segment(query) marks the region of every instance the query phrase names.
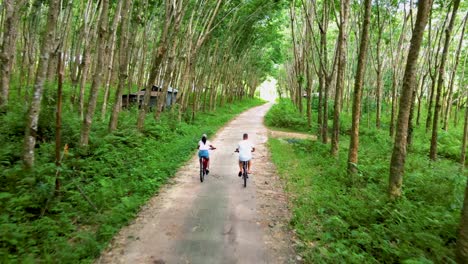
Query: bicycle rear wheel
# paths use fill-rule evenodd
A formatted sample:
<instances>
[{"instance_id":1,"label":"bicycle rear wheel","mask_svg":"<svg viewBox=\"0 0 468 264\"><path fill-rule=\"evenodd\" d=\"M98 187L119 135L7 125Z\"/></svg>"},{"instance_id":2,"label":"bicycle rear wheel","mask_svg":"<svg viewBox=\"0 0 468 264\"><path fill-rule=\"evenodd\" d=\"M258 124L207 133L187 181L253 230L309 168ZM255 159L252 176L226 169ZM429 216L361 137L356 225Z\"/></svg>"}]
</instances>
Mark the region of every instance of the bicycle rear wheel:
<instances>
[{"instance_id":1,"label":"bicycle rear wheel","mask_svg":"<svg viewBox=\"0 0 468 264\"><path fill-rule=\"evenodd\" d=\"M243 175L244 185L244 189L247 185L247 180L248 176L247 169L247 162L243 162Z\"/></svg>"},{"instance_id":2,"label":"bicycle rear wheel","mask_svg":"<svg viewBox=\"0 0 468 264\"><path fill-rule=\"evenodd\" d=\"M203 164L203 159L200 159L200 181L202 182L204 181L205 171Z\"/></svg>"}]
</instances>

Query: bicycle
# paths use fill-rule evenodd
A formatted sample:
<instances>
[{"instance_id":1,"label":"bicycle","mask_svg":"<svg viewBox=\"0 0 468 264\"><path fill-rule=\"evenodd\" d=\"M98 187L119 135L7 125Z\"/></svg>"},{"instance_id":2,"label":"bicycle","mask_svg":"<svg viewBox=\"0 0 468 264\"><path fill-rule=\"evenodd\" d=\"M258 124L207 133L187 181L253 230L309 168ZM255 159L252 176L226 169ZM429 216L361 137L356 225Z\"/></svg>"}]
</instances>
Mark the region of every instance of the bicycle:
<instances>
[{"instance_id":1,"label":"bicycle","mask_svg":"<svg viewBox=\"0 0 468 264\"><path fill-rule=\"evenodd\" d=\"M202 157L199 159L200 163L200 181L203 182L204 180L205 175L206 177L206 168L208 160L206 157Z\"/></svg>"},{"instance_id":2,"label":"bicycle","mask_svg":"<svg viewBox=\"0 0 468 264\"><path fill-rule=\"evenodd\" d=\"M200 166L200 181L203 182L205 177L208 173L206 168L208 163L208 159L205 157L201 157L199 158ZM210 148L210 150L213 150L217 148L215 148Z\"/></svg>"},{"instance_id":3,"label":"bicycle","mask_svg":"<svg viewBox=\"0 0 468 264\"><path fill-rule=\"evenodd\" d=\"M248 167L248 161L242 161L243 167L243 171L242 176L244 184L244 188L246 188L247 184L248 175L247 171Z\"/></svg>"},{"instance_id":4,"label":"bicycle","mask_svg":"<svg viewBox=\"0 0 468 264\"><path fill-rule=\"evenodd\" d=\"M249 161L239 161L242 162L242 169L243 167L242 172L243 170L242 174L242 178L244 183L244 189L247 185L248 173L248 165ZM239 153L239 150L237 149L233 152L235 152Z\"/></svg>"}]
</instances>

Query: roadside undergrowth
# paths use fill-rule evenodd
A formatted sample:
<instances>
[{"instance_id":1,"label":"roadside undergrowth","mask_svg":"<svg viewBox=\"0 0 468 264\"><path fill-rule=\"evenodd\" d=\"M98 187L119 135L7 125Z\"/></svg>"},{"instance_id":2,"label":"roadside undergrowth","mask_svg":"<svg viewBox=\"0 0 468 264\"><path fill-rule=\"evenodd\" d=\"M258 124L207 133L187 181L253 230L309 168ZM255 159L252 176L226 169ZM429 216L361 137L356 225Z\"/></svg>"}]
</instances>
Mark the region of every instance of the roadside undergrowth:
<instances>
[{"instance_id":1,"label":"roadside undergrowth","mask_svg":"<svg viewBox=\"0 0 468 264\"><path fill-rule=\"evenodd\" d=\"M329 155L330 147L317 141L297 139L270 139L268 143L272 155L272 159L286 185L286 190L290 197L293 216L291 225L300 240L298 248L306 263L454 263L454 252L466 178L466 174L460 170L459 164L444 155L436 162L431 162L427 157L426 151L428 142L420 129L416 129L415 140L408 156L406 164L402 199L392 202L387 199L387 193L390 157L392 148L392 141L388 136L387 130L361 128L358 173L355 177L349 177L346 173L346 166L349 138L346 134L347 125L343 126L338 159ZM453 150L458 142L453 139L458 132L455 131L441 139L441 152Z\"/></svg>"},{"instance_id":2,"label":"roadside undergrowth","mask_svg":"<svg viewBox=\"0 0 468 264\"><path fill-rule=\"evenodd\" d=\"M254 99L217 108L215 112L199 113L193 123L177 122L177 116L169 111L163 114L160 121L155 121L150 113L147 118L144 131L140 133L135 130L137 108L121 112L119 123L119 129L112 133L107 133L107 119L101 122L96 113L89 148L81 148L77 146L79 141L81 121L76 113L71 109L64 110L63 123L62 142L69 147L63 158L59 179L61 183L59 195L54 195L55 183L57 169L54 163L54 107L47 107L47 101L41 114L38 136L37 158L34 170L30 172L23 171L21 164L21 154L24 131L24 116L26 109L18 104L16 110L1 116L0 141L3 145L0 151L0 209L0 263L91 263L107 245L110 240L121 228L134 218L143 204L151 197L157 193L159 189L193 154L201 134L213 135L217 130L236 115L250 107L262 104L260 100Z\"/></svg>"}]
</instances>

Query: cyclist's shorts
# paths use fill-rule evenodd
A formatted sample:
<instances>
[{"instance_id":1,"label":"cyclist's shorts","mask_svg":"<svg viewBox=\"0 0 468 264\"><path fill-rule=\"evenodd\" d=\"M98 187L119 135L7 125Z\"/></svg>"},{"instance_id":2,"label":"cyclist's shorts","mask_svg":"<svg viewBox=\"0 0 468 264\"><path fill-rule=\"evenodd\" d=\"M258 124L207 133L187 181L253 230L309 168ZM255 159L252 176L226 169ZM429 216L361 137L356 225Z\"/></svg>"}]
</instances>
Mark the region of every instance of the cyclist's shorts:
<instances>
[{"instance_id":1,"label":"cyclist's shorts","mask_svg":"<svg viewBox=\"0 0 468 264\"><path fill-rule=\"evenodd\" d=\"M209 158L209 154L208 150L199 150L198 155L201 159L201 157Z\"/></svg>"},{"instance_id":2,"label":"cyclist's shorts","mask_svg":"<svg viewBox=\"0 0 468 264\"><path fill-rule=\"evenodd\" d=\"M239 162L247 162L251 160L253 158L239 158Z\"/></svg>"}]
</instances>

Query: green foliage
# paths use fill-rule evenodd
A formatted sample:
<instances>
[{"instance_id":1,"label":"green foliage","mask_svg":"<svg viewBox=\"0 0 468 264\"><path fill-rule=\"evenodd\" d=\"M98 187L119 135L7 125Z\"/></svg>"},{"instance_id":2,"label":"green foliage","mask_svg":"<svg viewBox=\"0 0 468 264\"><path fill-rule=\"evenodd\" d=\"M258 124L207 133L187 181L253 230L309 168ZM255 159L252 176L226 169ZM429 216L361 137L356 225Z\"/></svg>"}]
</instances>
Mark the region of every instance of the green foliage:
<instances>
[{"instance_id":1,"label":"green foliage","mask_svg":"<svg viewBox=\"0 0 468 264\"><path fill-rule=\"evenodd\" d=\"M339 158L329 156L330 146L318 142L293 139L283 140L273 139L269 141L273 161L276 165L282 178L286 181L286 189L291 195L293 216L291 224L300 240L299 250L308 263L454 263L454 249L467 174L460 171L458 163L462 132L460 127L439 134L439 160L433 163L428 159L430 136L422 125L414 130L413 144L409 150L406 162L403 191L405 196L395 203L388 200L387 193L390 158L394 142L388 135L388 117L382 118L382 130L366 126L369 117L375 123L375 113L363 114L361 122L358 173L355 177L349 177L346 172L346 165L349 139L346 135L351 123L350 113L342 112ZM281 102L268 113L270 121L280 119L283 112L278 109L288 109L288 115L298 116L297 110L289 102ZM285 122L275 125L285 129L299 130L295 124Z\"/></svg>"},{"instance_id":2,"label":"green foliage","mask_svg":"<svg viewBox=\"0 0 468 264\"><path fill-rule=\"evenodd\" d=\"M359 172L357 179L350 179L346 174L346 142L340 146L344 149L340 154L338 160L329 156L329 146L321 143L308 141L292 141L270 140L269 144L273 160L287 184L287 191L292 194L293 216L291 223L302 243L299 249L308 263L419 263L424 262L446 263L455 262L453 253L462 202L465 178L452 161L442 161L430 166L427 158L419 156L409 156L404 185L404 198L396 203L388 202L386 194L388 179L389 154L391 149L391 141L379 136L361 142Z\"/></svg>"},{"instance_id":3,"label":"green foliage","mask_svg":"<svg viewBox=\"0 0 468 264\"><path fill-rule=\"evenodd\" d=\"M159 190L159 189L194 152L196 144L201 134L206 133L210 135L235 115L252 106L260 104L259 100L248 100L243 102L218 108L216 113L200 113L193 123L177 123L170 112L163 114L160 121L156 122L149 113L144 132L139 134L135 129L137 109L121 112L119 123L120 129L110 134L107 131L107 120L102 121L95 119L89 147L85 149L79 148L76 144L79 140L81 122L76 113L69 109L65 110L63 120L63 143L69 145L70 149L64 157L60 173L61 190L58 196L54 196L56 174L57 169L54 163L54 107L43 108L39 129L41 137L36 149L36 165L32 172L23 172L20 159L24 134L24 118L26 110L19 104L11 108L16 110L0 117L0 139L3 143L0 153L0 240L0 263L31 263L35 262L56 263L91 263L119 229L133 219L142 205Z\"/></svg>"},{"instance_id":4,"label":"green foliage","mask_svg":"<svg viewBox=\"0 0 468 264\"><path fill-rule=\"evenodd\" d=\"M269 111L265 117L265 123L269 126L279 128L285 128L292 129L305 132L308 131L307 125L307 121L304 116L300 114L290 100L279 100L278 104L274 105L270 111Z\"/></svg>"}]
</instances>

